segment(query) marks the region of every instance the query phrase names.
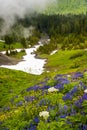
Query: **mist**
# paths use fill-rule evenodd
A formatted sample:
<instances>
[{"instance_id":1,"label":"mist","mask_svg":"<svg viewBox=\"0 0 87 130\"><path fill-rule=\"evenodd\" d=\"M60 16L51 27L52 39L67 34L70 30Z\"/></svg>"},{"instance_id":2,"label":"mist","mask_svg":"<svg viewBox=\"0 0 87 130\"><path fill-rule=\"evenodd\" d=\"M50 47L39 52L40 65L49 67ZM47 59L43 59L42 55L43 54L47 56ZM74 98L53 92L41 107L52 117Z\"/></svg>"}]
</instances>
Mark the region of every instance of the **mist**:
<instances>
[{"instance_id":1,"label":"mist","mask_svg":"<svg viewBox=\"0 0 87 130\"><path fill-rule=\"evenodd\" d=\"M6 33L15 22L17 16L19 18L25 18L23 17L27 14L33 14L35 12L39 13L45 10L46 8L49 4L54 4L52 3L56 2L56 0L0 0L0 19L1 17L4 21L4 22L3 26L1 30L2 34Z\"/></svg>"}]
</instances>

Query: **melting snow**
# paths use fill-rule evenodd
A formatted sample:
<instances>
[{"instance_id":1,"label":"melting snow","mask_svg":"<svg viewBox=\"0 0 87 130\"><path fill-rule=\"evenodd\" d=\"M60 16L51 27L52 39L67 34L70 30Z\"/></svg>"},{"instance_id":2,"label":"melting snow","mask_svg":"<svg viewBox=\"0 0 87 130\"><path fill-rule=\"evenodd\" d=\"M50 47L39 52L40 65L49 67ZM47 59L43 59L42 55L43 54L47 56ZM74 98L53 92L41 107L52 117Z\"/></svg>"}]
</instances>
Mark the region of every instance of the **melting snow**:
<instances>
[{"instance_id":1,"label":"melting snow","mask_svg":"<svg viewBox=\"0 0 87 130\"><path fill-rule=\"evenodd\" d=\"M37 48L41 45L37 45L32 48L26 49L25 48L26 54L24 57L23 55L23 61L22 61L15 65L1 65L0 67L12 69L16 70L20 70L31 74L39 75L43 73L44 69L44 65L46 62L46 60L44 59L38 59L34 56L36 55L32 53L37 50ZM18 53L20 50L21 49L17 49ZM4 51L3 54L5 53Z\"/></svg>"}]
</instances>

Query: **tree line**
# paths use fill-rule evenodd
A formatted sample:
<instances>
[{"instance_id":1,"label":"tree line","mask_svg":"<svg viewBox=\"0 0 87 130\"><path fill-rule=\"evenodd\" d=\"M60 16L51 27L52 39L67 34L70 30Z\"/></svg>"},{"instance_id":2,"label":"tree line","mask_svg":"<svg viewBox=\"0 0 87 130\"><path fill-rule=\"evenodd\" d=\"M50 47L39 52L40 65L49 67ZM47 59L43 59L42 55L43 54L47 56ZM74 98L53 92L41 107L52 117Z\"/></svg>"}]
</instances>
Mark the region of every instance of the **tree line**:
<instances>
[{"instance_id":1,"label":"tree line","mask_svg":"<svg viewBox=\"0 0 87 130\"><path fill-rule=\"evenodd\" d=\"M42 34L46 34L50 36L51 40L50 43L51 45L52 46L47 45L43 45L46 47L44 47L45 49L40 48L39 50L45 50L43 53L47 53L46 52L47 49L52 47L53 49L57 47L63 49L77 49L82 48L80 49L87 48L87 12L86 14L74 15L69 14L67 15L46 15L42 14L36 15L31 16L31 17L27 15L25 18L21 19L17 19L17 23L12 27L11 39L13 39L14 43L16 41L20 41L23 45L24 46L26 47L27 44L31 44L32 46L37 43ZM22 35L22 27L29 28L27 27L33 26L34 28L33 35L26 38ZM17 30L17 27L18 25L22 25L19 27L21 28ZM18 38L17 32L18 30L18 34L20 34L20 36ZM12 31L16 29L16 31ZM7 37L7 36L8 35L4 36ZM52 49L49 49L50 50Z\"/></svg>"}]
</instances>

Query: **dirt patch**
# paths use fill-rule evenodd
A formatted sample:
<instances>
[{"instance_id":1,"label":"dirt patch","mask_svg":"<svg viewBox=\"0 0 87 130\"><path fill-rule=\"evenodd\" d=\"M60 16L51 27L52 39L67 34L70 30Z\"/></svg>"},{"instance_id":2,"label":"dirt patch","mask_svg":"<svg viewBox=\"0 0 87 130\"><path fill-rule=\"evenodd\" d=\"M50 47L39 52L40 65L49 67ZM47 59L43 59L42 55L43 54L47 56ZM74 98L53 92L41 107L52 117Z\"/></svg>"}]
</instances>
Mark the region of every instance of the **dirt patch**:
<instances>
[{"instance_id":1,"label":"dirt patch","mask_svg":"<svg viewBox=\"0 0 87 130\"><path fill-rule=\"evenodd\" d=\"M21 61L13 58L11 58L1 53L0 54L0 65L15 65L19 62Z\"/></svg>"}]
</instances>

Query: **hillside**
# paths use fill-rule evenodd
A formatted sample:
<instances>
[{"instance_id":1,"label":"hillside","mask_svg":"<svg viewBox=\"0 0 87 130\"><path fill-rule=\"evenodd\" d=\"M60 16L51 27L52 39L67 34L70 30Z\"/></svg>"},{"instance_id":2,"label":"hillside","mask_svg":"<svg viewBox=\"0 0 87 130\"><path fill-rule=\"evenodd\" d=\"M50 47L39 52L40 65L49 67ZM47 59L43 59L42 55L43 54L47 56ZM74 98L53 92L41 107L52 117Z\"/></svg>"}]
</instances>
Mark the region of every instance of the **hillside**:
<instances>
[{"instance_id":1,"label":"hillside","mask_svg":"<svg viewBox=\"0 0 87 130\"><path fill-rule=\"evenodd\" d=\"M29 13L24 17L17 17L16 21L9 31L4 34L0 35L1 40L0 41L0 130L87 130L87 12L87 0L56 0L58 4L50 4L43 14L41 11L39 15L35 12L31 17ZM6 68L2 68L4 64ZM12 12L15 9L11 8ZM42 0L39 4L43 3ZM48 1L52 0L45 0ZM23 2L26 3L26 1Z\"/></svg>"},{"instance_id":2,"label":"hillside","mask_svg":"<svg viewBox=\"0 0 87 130\"><path fill-rule=\"evenodd\" d=\"M57 0L57 4L55 6L55 4L48 7L46 11L43 13L48 14L77 14L86 13L87 11L87 1L85 0Z\"/></svg>"}]
</instances>

